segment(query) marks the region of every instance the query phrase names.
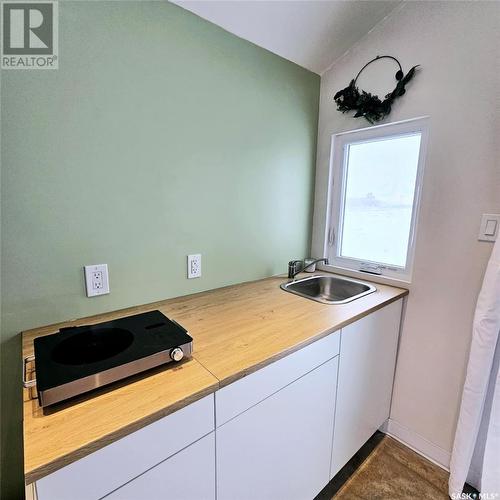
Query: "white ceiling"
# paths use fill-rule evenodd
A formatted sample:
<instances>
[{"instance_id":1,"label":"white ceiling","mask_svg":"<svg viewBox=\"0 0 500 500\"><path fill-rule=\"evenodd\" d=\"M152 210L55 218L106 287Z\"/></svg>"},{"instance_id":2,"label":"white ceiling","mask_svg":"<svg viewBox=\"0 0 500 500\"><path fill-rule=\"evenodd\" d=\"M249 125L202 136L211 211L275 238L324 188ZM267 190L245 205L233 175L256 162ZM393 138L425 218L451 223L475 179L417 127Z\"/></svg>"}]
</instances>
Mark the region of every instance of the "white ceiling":
<instances>
[{"instance_id":1,"label":"white ceiling","mask_svg":"<svg viewBox=\"0 0 500 500\"><path fill-rule=\"evenodd\" d=\"M333 0L205 0L170 0L182 7L236 35L317 73L321 74L371 29L401 3L401 0L355 0L351 1Z\"/></svg>"}]
</instances>

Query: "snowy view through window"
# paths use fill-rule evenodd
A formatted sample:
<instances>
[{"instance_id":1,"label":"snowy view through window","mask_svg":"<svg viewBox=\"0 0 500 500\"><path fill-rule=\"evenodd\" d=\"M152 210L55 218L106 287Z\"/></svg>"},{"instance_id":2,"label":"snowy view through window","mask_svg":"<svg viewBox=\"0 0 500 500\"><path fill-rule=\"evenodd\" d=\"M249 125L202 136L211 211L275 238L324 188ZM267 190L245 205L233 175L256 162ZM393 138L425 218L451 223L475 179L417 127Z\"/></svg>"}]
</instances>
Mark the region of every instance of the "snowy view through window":
<instances>
[{"instance_id":1,"label":"snowy view through window","mask_svg":"<svg viewBox=\"0 0 500 500\"><path fill-rule=\"evenodd\" d=\"M404 267L406 262L421 138L421 133L399 136L374 141L350 144L346 155L345 176L345 189L343 227L340 244L340 256L395 266Z\"/></svg>"}]
</instances>

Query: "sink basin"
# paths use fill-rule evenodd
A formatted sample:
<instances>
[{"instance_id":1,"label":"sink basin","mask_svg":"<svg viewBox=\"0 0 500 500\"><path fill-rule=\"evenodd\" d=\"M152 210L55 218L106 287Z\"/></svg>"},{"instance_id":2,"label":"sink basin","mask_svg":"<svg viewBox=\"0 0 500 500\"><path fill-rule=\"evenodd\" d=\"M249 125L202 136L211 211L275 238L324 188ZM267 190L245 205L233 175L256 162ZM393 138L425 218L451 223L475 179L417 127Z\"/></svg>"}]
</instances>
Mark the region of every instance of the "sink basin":
<instances>
[{"instance_id":1,"label":"sink basin","mask_svg":"<svg viewBox=\"0 0 500 500\"><path fill-rule=\"evenodd\" d=\"M281 284L280 287L286 291L319 302L327 304L343 304L367 295L376 291L376 287L367 283L361 281L335 276L316 275Z\"/></svg>"}]
</instances>

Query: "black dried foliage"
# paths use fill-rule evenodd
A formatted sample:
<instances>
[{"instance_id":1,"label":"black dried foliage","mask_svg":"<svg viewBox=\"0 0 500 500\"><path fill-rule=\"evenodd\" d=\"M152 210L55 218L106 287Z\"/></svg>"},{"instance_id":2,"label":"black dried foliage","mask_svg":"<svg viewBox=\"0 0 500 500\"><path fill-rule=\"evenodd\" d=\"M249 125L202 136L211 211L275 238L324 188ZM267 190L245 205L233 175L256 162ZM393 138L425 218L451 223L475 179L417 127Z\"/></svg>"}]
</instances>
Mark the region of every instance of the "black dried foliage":
<instances>
[{"instance_id":1,"label":"black dried foliage","mask_svg":"<svg viewBox=\"0 0 500 500\"><path fill-rule=\"evenodd\" d=\"M382 119L390 113L393 102L399 97L406 93L405 85L414 77L418 65L411 68L405 76L401 70L396 73L395 77L398 82L394 90L386 95L382 102L378 96L362 90L360 91L356 85L356 79L351 80L349 86L337 92L334 97L338 110L344 113L351 111L356 111L354 118L363 117L372 124Z\"/></svg>"}]
</instances>

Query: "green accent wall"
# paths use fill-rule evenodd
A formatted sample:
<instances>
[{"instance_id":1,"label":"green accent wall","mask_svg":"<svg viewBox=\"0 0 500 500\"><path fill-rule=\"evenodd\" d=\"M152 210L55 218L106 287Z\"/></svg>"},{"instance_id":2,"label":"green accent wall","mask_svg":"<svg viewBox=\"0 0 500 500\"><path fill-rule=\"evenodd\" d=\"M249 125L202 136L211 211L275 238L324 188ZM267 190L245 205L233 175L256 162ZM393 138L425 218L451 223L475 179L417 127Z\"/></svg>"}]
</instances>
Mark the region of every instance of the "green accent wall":
<instances>
[{"instance_id":1,"label":"green accent wall","mask_svg":"<svg viewBox=\"0 0 500 500\"><path fill-rule=\"evenodd\" d=\"M2 70L1 230L2 350L2 499L19 498L22 485L22 443L20 331L37 326L260 278L286 271L288 259L306 256L309 247L319 94L319 76L235 36L167 2L59 2L59 70ZM93 298L85 297L82 265L108 263L111 295ZM203 277L191 280L186 279L186 255L201 252Z\"/></svg>"}]
</instances>

